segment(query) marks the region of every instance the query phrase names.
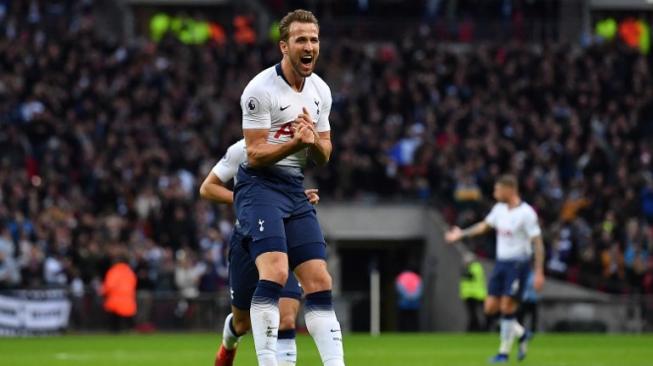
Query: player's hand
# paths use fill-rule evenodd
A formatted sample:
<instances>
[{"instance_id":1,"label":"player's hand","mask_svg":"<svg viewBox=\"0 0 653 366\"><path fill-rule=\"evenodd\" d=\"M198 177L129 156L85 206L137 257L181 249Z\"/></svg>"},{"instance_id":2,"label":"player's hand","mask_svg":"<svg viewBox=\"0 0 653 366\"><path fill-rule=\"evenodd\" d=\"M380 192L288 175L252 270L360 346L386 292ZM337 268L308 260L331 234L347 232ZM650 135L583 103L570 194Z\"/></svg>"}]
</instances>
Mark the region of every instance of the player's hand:
<instances>
[{"instance_id":1,"label":"player's hand","mask_svg":"<svg viewBox=\"0 0 653 366\"><path fill-rule=\"evenodd\" d=\"M447 243L453 243L459 241L462 237L462 231L459 226L455 226L448 230L445 234L445 239Z\"/></svg>"},{"instance_id":2,"label":"player's hand","mask_svg":"<svg viewBox=\"0 0 653 366\"><path fill-rule=\"evenodd\" d=\"M295 128L293 139L302 145L307 146L315 144L315 135L307 125L303 123L298 123Z\"/></svg>"},{"instance_id":3,"label":"player's hand","mask_svg":"<svg viewBox=\"0 0 653 366\"><path fill-rule=\"evenodd\" d=\"M316 141L318 141L320 137L317 131L315 122L313 121L307 108L303 107L302 109L303 113L299 115L295 122L300 124L304 124L312 130L316 137Z\"/></svg>"},{"instance_id":4,"label":"player's hand","mask_svg":"<svg viewBox=\"0 0 653 366\"><path fill-rule=\"evenodd\" d=\"M310 204L311 203L313 205L317 205L319 202L320 198L318 194L318 189L308 189L304 191L306 192L305 193Z\"/></svg>"},{"instance_id":5,"label":"player's hand","mask_svg":"<svg viewBox=\"0 0 653 366\"><path fill-rule=\"evenodd\" d=\"M544 271L536 271L535 273L533 285L534 289L539 293L542 289L545 283L545 276L543 272Z\"/></svg>"}]
</instances>

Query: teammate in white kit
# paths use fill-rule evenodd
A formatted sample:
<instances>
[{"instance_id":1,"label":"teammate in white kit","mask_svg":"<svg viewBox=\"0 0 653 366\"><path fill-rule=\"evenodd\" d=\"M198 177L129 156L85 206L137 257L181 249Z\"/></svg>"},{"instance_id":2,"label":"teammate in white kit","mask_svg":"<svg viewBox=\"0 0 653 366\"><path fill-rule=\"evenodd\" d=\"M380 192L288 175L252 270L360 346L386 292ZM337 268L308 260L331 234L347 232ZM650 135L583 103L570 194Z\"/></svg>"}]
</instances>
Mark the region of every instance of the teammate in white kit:
<instances>
[{"instance_id":1,"label":"teammate in white kit","mask_svg":"<svg viewBox=\"0 0 653 366\"><path fill-rule=\"evenodd\" d=\"M242 236L237 231L237 224L230 240L229 261L229 278L231 294L232 312L227 316L223 330L223 338L213 366L231 366L235 358L238 342L243 335L250 330L249 308L252 296L258 280L258 273L254 263L244 249L241 242ZM247 160L245 141L242 139L230 146L222 159L211 170L200 187L200 197L219 203L228 204L233 204L233 192L225 186L232 180L236 174L239 166ZM279 365L287 366L296 365L297 353L295 339L295 322L300 303L301 291L295 276L290 275L279 300L280 321L279 332L280 336L277 347L277 360ZM319 203L318 189L307 189L305 193L310 203L315 204Z\"/></svg>"},{"instance_id":2,"label":"teammate in white kit","mask_svg":"<svg viewBox=\"0 0 653 366\"><path fill-rule=\"evenodd\" d=\"M532 207L522 200L519 195L517 180L513 175L504 175L495 183L494 198L498 201L484 220L463 230L455 226L445 234L446 242L453 243L462 239L483 234L492 228L496 230L497 238L496 263L488 284L488 296L485 302L485 312L489 317L501 313L500 337L501 341L498 354L490 360L494 363L508 362L508 356L515 338L519 339L518 359L522 360L526 357L527 344L530 334L517 322L515 315L529 276L533 251L535 268L534 287L539 292L545 283L544 266L545 252L537 215Z\"/></svg>"},{"instance_id":3,"label":"teammate in white kit","mask_svg":"<svg viewBox=\"0 0 653 366\"><path fill-rule=\"evenodd\" d=\"M234 203L238 220L247 244L248 251L259 272L259 280L251 302L250 315L258 364L264 366L277 366L276 354L279 319L278 304L281 291L291 269L297 276L305 293L305 319L307 328L314 340L325 366L344 366L344 356L341 329L334 310L331 290L332 280L326 265L326 244L314 209L306 200L303 189L303 169L309 157L318 165L327 164L332 150L329 119L332 100L329 88L321 78L313 73L319 54L319 28L317 19L310 11L296 9L281 19L279 48L283 56L280 63L261 72L247 85L241 97L243 135L246 141L248 162L240 167L234 192Z\"/></svg>"}]
</instances>

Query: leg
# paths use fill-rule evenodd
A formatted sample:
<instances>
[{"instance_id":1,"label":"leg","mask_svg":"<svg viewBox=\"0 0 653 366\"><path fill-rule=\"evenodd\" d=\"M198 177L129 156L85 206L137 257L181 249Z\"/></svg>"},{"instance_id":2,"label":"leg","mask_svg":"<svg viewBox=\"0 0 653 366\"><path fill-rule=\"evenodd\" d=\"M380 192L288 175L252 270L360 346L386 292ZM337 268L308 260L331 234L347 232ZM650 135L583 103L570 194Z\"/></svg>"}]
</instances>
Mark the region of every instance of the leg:
<instances>
[{"instance_id":1,"label":"leg","mask_svg":"<svg viewBox=\"0 0 653 366\"><path fill-rule=\"evenodd\" d=\"M489 296L485 298L484 306L484 310L485 314L489 316L493 316L498 314L500 309L499 302L499 298L496 296Z\"/></svg>"},{"instance_id":2,"label":"leg","mask_svg":"<svg viewBox=\"0 0 653 366\"><path fill-rule=\"evenodd\" d=\"M502 303L501 300L506 288L510 288L505 285L506 279L506 263L499 261L498 260L489 279L488 290L488 296L485 300L484 306L484 310L488 318L496 315L500 312ZM503 317L502 317L500 325L500 337L501 345L498 354L491 359L490 362L495 363L503 363L508 362L508 352L505 351L506 345L505 341L508 335L507 328L508 323L505 323Z\"/></svg>"},{"instance_id":3,"label":"leg","mask_svg":"<svg viewBox=\"0 0 653 366\"><path fill-rule=\"evenodd\" d=\"M331 277L328 273L326 267L326 262L321 259L313 259L300 264L295 271L306 293L306 312L305 317L308 330L315 342L325 366L344 366L344 353L340 325L337 319L333 306L331 291Z\"/></svg>"},{"instance_id":4,"label":"leg","mask_svg":"<svg viewBox=\"0 0 653 366\"><path fill-rule=\"evenodd\" d=\"M279 366L292 366L296 365L297 359L297 350L295 338L296 319L300 303L298 299L289 297L281 297L279 301L280 322L277 345L277 361ZM290 277L295 277L291 275Z\"/></svg>"},{"instance_id":5,"label":"leg","mask_svg":"<svg viewBox=\"0 0 653 366\"><path fill-rule=\"evenodd\" d=\"M265 192L257 192L252 200L243 199L241 205L239 201L242 196L236 195L236 210L241 229L244 236L243 246L254 261L258 274L258 281L251 299L250 313L251 327L259 366L277 366L276 351L279 322L279 314L278 303L283 286L286 282L288 274L288 263L283 211L273 204L268 204ZM258 200L264 204L251 205Z\"/></svg>"},{"instance_id":6,"label":"leg","mask_svg":"<svg viewBox=\"0 0 653 366\"><path fill-rule=\"evenodd\" d=\"M524 333L523 327L517 322L515 314L519 303L509 296L502 296L500 300L501 314L501 322L500 326L501 332L501 342L499 350L499 354L508 355L512 347L515 337L521 337Z\"/></svg>"},{"instance_id":7,"label":"leg","mask_svg":"<svg viewBox=\"0 0 653 366\"><path fill-rule=\"evenodd\" d=\"M254 263L243 246L243 237L236 229L230 238L229 263L229 283L231 295L231 312L227 317L223 328L222 341L219 349L216 355L214 366L232 366L235 358L238 344L242 336L251 329L250 314L250 307L253 295L257 285L259 276Z\"/></svg>"},{"instance_id":8,"label":"leg","mask_svg":"<svg viewBox=\"0 0 653 366\"><path fill-rule=\"evenodd\" d=\"M474 307L473 299L468 298L464 300L467 314L467 325L466 329L468 333L469 332L473 331L473 316L474 318L473 312L475 311L473 307Z\"/></svg>"},{"instance_id":9,"label":"leg","mask_svg":"<svg viewBox=\"0 0 653 366\"><path fill-rule=\"evenodd\" d=\"M468 325L467 330L470 332L479 331L480 327L478 317L477 300L470 298L465 300L468 316Z\"/></svg>"},{"instance_id":10,"label":"leg","mask_svg":"<svg viewBox=\"0 0 653 366\"><path fill-rule=\"evenodd\" d=\"M250 314L252 329L257 356L260 366L277 366L276 353L277 341L280 318L278 304L282 289L287 279L288 271L288 263L286 254L282 252L266 252L258 256L255 261L259 274L259 280L251 302Z\"/></svg>"},{"instance_id":11,"label":"leg","mask_svg":"<svg viewBox=\"0 0 653 366\"><path fill-rule=\"evenodd\" d=\"M242 336L246 334L251 328L251 326L249 310L242 310L232 305L231 310L233 311L226 317L223 332L223 339L222 343L227 350L235 349Z\"/></svg>"},{"instance_id":12,"label":"leg","mask_svg":"<svg viewBox=\"0 0 653 366\"><path fill-rule=\"evenodd\" d=\"M318 348L324 366L344 366L344 355L341 329L334 310L331 291L332 287L332 280L327 270L326 259L326 246L315 211L304 198L302 206L295 210L296 214L286 221L285 225L290 265L297 276L306 294L305 313L306 325Z\"/></svg>"},{"instance_id":13,"label":"leg","mask_svg":"<svg viewBox=\"0 0 653 366\"><path fill-rule=\"evenodd\" d=\"M538 324L538 306L537 302L531 302L530 305L531 326L531 332L534 333L536 332Z\"/></svg>"}]
</instances>

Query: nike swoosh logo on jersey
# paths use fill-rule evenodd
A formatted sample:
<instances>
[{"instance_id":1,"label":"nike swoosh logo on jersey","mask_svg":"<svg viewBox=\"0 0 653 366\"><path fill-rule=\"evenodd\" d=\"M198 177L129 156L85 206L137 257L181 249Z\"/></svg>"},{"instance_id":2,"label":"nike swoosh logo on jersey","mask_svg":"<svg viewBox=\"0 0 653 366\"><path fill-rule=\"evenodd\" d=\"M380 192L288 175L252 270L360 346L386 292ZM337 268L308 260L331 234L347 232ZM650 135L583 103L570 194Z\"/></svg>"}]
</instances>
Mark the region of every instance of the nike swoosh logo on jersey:
<instances>
[{"instance_id":1,"label":"nike swoosh logo on jersey","mask_svg":"<svg viewBox=\"0 0 653 366\"><path fill-rule=\"evenodd\" d=\"M280 107L280 110L283 111L290 107L290 105L284 107Z\"/></svg>"}]
</instances>

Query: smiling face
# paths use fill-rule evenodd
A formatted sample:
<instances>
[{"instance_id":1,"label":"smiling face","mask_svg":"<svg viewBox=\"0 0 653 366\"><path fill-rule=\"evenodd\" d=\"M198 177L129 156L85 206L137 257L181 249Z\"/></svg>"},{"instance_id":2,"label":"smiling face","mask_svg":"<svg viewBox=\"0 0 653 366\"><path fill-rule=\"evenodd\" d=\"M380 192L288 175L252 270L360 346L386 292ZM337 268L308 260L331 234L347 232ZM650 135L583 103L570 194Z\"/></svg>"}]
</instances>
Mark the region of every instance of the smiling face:
<instances>
[{"instance_id":1,"label":"smiling face","mask_svg":"<svg viewBox=\"0 0 653 366\"><path fill-rule=\"evenodd\" d=\"M289 62L292 67L294 72L299 76L303 77L307 77L311 75L313 71L319 55L319 29L316 23L294 21L290 24L288 34L288 40L280 40L280 47L282 52Z\"/></svg>"}]
</instances>

